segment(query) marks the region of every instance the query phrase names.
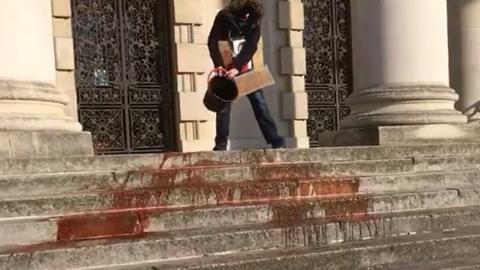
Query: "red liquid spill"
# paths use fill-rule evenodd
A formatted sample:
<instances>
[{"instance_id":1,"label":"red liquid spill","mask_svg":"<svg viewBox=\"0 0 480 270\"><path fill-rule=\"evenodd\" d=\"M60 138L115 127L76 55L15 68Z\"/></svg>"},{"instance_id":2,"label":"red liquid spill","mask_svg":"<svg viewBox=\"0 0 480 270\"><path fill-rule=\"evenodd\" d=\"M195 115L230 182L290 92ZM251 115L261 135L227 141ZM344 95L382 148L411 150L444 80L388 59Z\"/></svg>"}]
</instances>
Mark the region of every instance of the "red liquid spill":
<instances>
[{"instance_id":1,"label":"red liquid spill","mask_svg":"<svg viewBox=\"0 0 480 270\"><path fill-rule=\"evenodd\" d=\"M293 165L260 167L255 170L255 180L251 181L212 183L205 181L193 166L204 166L233 165L217 161L201 160L194 163L189 167L162 169L169 158L178 158L177 154L173 156L165 155L159 169L149 169L139 172L142 183L147 175L151 178L146 188L126 190L128 178L120 188L112 189L104 195L112 197L112 208L105 211L110 213L89 214L65 217L58 220L57 243L34 245L14 250L16 252L24 252L41 248L55 247L65 242L89 239L112 238L126 236L141 236L147 232L150 224L150 217L154 210L156 213L192 209L197 209L201 207L212 206L211 201L196 201L196 198L208 198L212 193L215 199L215 206L228 205L244 205L269 204L273 210L272 223L301 223L306 220L314 218L317 211L323 211L325 217L332 221L339 221L365 218L368 214L369 200L358 194L360 183L358 179L348 175L335 175L323 176L316 175L306 166ZM169 194L179 188L184 189L184 193L190 194L192 198L191 206L185 207L173 207L168 204ZM308 202L296 199L320 196ZM181 175L183 179L181 183L176 183ZM192 158L185 154L184 160ZM278 203L288 198L291 200Z\"/></svg>"},{"instance_id":2,"label":"red liquid spill","mask_svg":"<svg viewBox=\"0 0 480 270\"><path fill-rule=\"evenodd\" d=\"M127 212L123 213L113 213L90 215L84 215L62 218L57 221L58 226L57 239L59 241L66 241L105 238L124 236L131 236L143 234L147 231L150 224L150 220L147 214L140 212Z\"/></svg>"}]
</instances>

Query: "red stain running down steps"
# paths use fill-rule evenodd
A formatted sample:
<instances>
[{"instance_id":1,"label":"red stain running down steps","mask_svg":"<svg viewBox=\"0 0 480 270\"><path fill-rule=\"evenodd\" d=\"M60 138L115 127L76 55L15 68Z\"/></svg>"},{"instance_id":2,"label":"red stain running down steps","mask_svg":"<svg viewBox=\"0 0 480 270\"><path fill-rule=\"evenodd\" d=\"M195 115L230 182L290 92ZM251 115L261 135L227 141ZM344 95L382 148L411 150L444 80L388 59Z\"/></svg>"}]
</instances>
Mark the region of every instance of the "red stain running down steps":
<instances>
[{"instance_id":1,"label":"red stain running down steps","mask_svg":"<svg viewBox=\"0 0 480 270\"><path fill-rule=\"evenodd\" d=\"M95 214L87 214L63 217L58 220L57 241L79 240L141 235L147 231L150 224L150 215L152 211L158 212L175 211L176 207L167 203L169 195L176 189L182 189L185 195L192 198L191 205L184 205L180 208L189 207L193 209L211 206L257 204L270 204L273 212L273 223L292 222L299 222L316 217L315 211L321 208L322 216L332 220L359 217L367 214L369 202L358 195L360 181L352 176L343 174L333 175L318 175L312 178L308 175L302 177L298 172L294 174L297 179L289 180L287 171L280 171L280 175L269 175L270 181L259 178L252 181L209 183L198 175L192 174L187 170L186 181L177 185L172 180L180 170L176 169L171 169L160 175L168 177L154 177L150 188L127 190L121 188L109 191L106 195L112 196L111 209L105 209L106 212ZM208 198L212 193L216 203L206 201L199 201L195 198ZM283 201L279 207L277 201ZM304 199L314 202L306 202Z\"/></svg>"},{"instance_id":2,"label":"red stain running down steps","mask_svg":"<svg viewBox=\"0 0 480 270\"><path fill-rule=\"evenodd\" d=\"M58 227L57 236L57 241L69 241L91 239L95 239L115 237L126 236L133 236L140 235L146 232L150 224L150 218L146 213L138 212L125 212L123 213L111 213L89 214L67 217L60 218L57 223Z\"/></svg>"}]
</instances>

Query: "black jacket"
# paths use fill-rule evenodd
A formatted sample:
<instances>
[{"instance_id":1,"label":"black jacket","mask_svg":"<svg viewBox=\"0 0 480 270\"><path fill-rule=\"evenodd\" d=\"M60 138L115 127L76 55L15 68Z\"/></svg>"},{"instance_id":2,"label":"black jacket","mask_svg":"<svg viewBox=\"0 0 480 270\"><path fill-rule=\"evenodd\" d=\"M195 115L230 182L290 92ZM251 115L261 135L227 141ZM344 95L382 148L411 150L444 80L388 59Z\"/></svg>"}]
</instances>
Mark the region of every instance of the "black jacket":
<instances>
[{"instance_id":1,"label":"black jacket","mask_svg":"<svg viewBox=\"0 0 480 270\"><path fill-rule=\"evenodd\" d=\"M225 8L218 13L216 17L208 38L208 45L211 57L213 62L216 67L223 66L223 62L222 57L219 51L218 41L227 41L231 37L235 37L244 36L246 41L238 55L233 60L235 68L240 70L250 61L257 50L257 46L261 35L261 30L259 25L249 22L243 25L239 24L233 14L229 12L227 8Z\"/></svg>"}]
</instances>

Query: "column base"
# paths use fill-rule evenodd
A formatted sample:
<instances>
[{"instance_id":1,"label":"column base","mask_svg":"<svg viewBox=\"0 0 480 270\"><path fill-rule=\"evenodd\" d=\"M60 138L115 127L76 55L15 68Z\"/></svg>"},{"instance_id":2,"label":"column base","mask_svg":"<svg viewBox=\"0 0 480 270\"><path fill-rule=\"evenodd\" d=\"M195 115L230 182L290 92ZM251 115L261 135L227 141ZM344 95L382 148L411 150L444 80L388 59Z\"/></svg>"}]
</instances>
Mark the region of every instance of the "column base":
<instances>
[{"instance_id":1,"label":"column base","mask_svg":"<svg viewBox=\"0 0 480 270\"><path fill-rule=\"evenodd\" d=\"M350 146L373 145L387 145L410 144L443 143L480 143L480 125L474 125L462 124L458 125L452 124L433 124L431 125L419 125L397 126L383 126L367 128L358 128L346 129L334 132L327 132L321 135L319 140L320 146Z\"/></svg>"},{"instance_id":2,"label":"column base","mask_svg":"<svg viewBox=\"0 0 480 270\"><path fill-rule=\"evenodd\" d=\"M346 128L350 129L377 126L418 125L443 124L465 124L468 118L460 112L454 109L454 104L457 100L458 96L453 89L445 86L400 84L396 85L387 85L375 88L361 90L351 95L348 99L347 103L351 110L351 114L344 119L340 124L342 129Z\"/></svg>"},{"instance_id":3,"label":"column base","mask_svg":"<svg viewBox=\"0 0 480 270\"><path fill-rule=\"evenodd\" d=\"M69 99L52 84L40 82L16 81L10 81L0 80L0 131L52 131L75 132L81 132L82 126L76 121L71 118L66 116L65 109Z\"/></svg>"},{"instance_id":4,"label":"column base","mask_svg":"<svg viewBox=\"0 0 480 270\"><path fill-rule=\"evenodd\" d=\"M10 159L15 158L19 159L34 158L52 158L82 156L94 156L91 134L88 132L72 132L50 131L0 131L0 159Z\"/></svg>"}]
</instances>

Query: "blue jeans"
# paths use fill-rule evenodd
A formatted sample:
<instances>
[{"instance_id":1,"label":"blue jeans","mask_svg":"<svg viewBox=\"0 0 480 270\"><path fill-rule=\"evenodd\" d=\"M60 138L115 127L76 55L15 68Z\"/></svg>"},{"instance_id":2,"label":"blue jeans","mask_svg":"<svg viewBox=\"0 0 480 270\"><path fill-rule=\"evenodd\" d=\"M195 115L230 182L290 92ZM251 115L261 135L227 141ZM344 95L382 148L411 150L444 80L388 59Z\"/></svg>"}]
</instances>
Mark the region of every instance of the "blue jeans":
<instances>
[{"instance_id":1,"label":"blue jeans","mask_svg":"<svg viewBox=\"0 0 480 270\"><path fill-rule=\"evenodd\" d=\"M250 102L261 131L267 143L271 145L275 148L283 147L285 143L284 139L279 135L274 121L270 113L262 90L259 90L248 95L247 96ZM216 114L216 137L215 139L216 147L220 149L226 147L228 141L231 109L231 104L229 104L221 111Z\"/></svg>"}]
</instances>

